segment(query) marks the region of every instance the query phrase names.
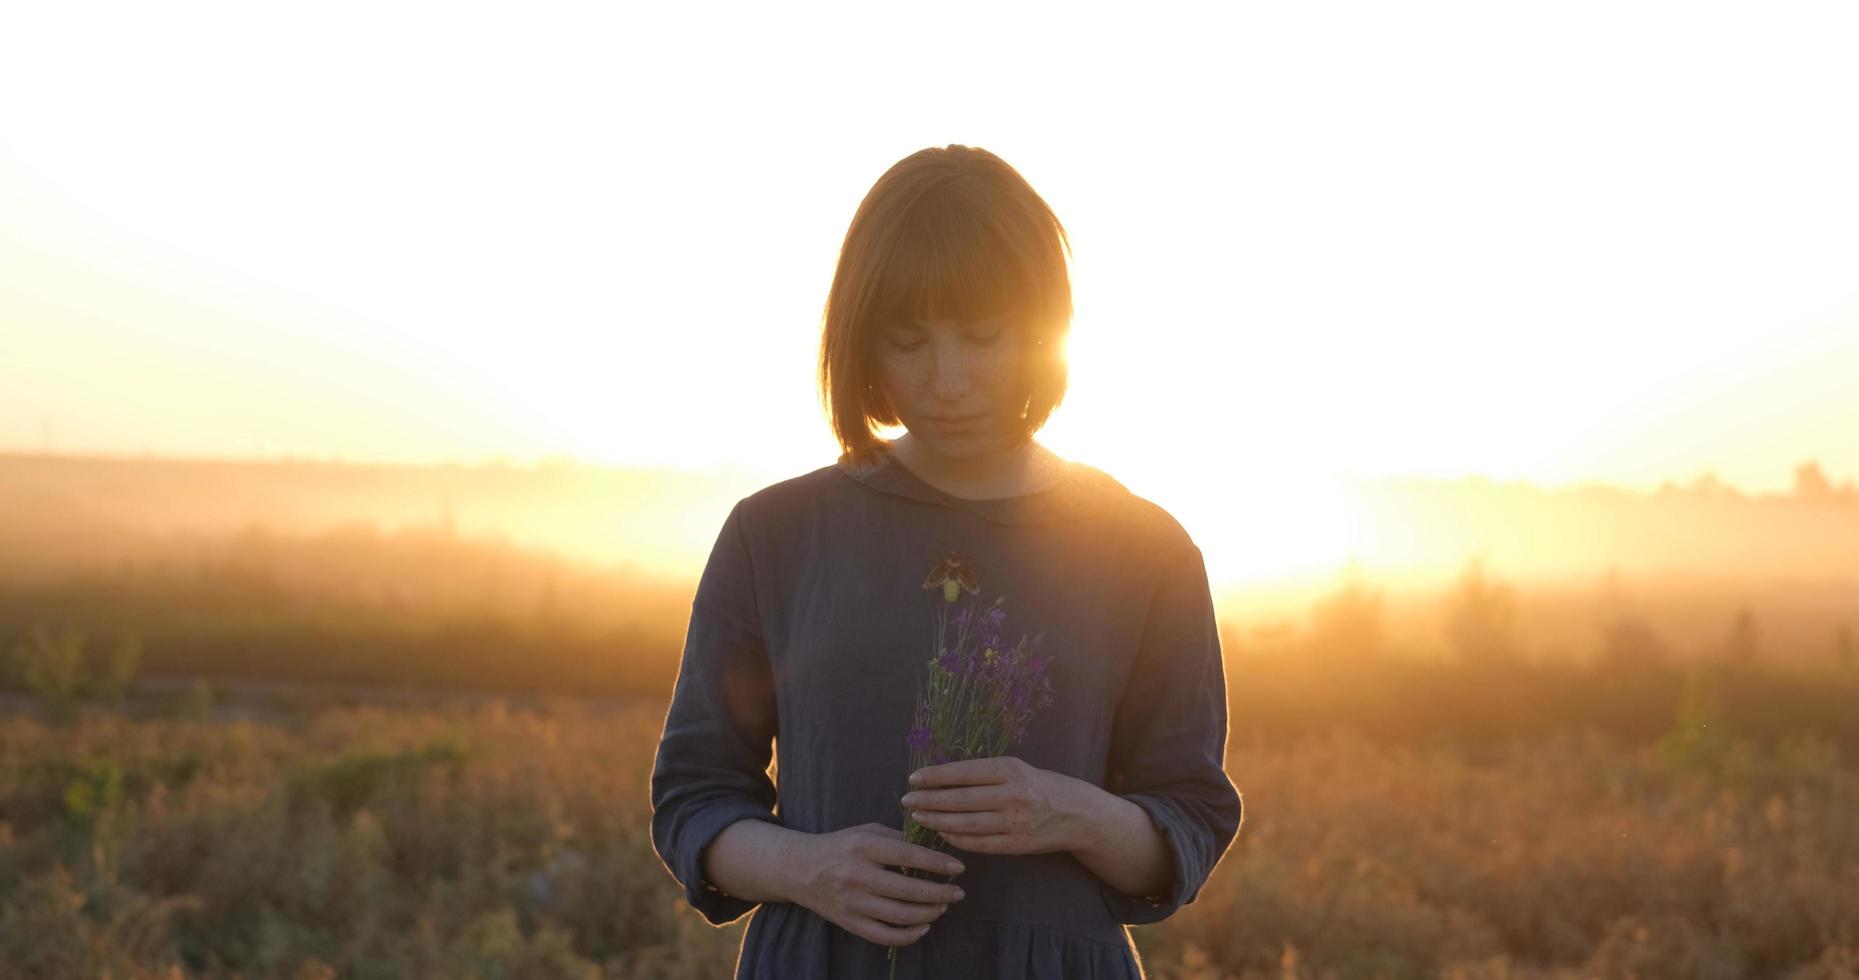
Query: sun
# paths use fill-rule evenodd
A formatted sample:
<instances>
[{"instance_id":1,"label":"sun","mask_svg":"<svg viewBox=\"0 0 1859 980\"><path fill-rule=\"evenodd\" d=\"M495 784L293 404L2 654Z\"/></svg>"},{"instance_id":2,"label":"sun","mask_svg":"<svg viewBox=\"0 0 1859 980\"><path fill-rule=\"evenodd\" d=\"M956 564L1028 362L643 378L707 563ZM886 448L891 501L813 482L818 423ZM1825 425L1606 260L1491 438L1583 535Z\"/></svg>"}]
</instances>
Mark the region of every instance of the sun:
<instances>
[{"instance_id":1,"label":"sun","mask_svg":"<svg viewBox=\"0 0 1859 980\"><path fill-rule=\"evenodd\" d=\"M1134 492L1169 510L1201 547L1211 579L1226 585L1332 573L1353 558L1367 555L1374 543L1344 477L1321 469L1307 450L1278 441L1279 452L1254 455L1242 451L1232 423L1222 419L1190 419L1188 434L1169 429L1183 425L1181 393L1168 384L1177 364L1173 354L1154 343L1153 336L1109 331L1081 315L1063 349L1070 375L1067 395L1038 438L1058 455L1102 469Z\"/></svg>"}]
</instances>

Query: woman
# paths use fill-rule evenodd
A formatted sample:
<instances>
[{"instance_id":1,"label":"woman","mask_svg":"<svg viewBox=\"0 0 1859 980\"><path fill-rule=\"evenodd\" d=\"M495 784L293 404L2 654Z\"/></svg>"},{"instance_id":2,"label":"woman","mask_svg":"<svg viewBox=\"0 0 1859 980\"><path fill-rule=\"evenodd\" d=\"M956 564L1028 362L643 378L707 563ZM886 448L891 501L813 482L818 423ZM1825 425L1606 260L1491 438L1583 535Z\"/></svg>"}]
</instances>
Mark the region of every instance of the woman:
<instances>
[{"instance_id":1,"label":"woman","mask_svg":"<svg viewBox=\"0 0 1859 980\"><path fill-rule=\"evenodd\" d=\"M1201 552L1176 520L1098 469L1062 459L1031 439L1066 391L1063 344L1072 314L1065 231L1045 203L1008 164L983 149L954 145L912 153L880 177L851 220L825 310L819 382L842 453L837 463L769 486L734 504L698 584L680 669L651 778L653 844L692 906L719 926L754 910L739 952L737 978L943 978L1135 978L1143 973L1126 925L1159 921L1193 899L1241 825L1241 797L1222 767L1228 720L1220 645ZM917 682L929 656L937 571L987 600L1001 594L1012 637L1043 631L1053 696L1006 755L928 766L906 782ZM953 845L950 853L904 842L900 804ZM894 442L876 437L873 424L906 429Z\"/></svg>"}]
</instances>

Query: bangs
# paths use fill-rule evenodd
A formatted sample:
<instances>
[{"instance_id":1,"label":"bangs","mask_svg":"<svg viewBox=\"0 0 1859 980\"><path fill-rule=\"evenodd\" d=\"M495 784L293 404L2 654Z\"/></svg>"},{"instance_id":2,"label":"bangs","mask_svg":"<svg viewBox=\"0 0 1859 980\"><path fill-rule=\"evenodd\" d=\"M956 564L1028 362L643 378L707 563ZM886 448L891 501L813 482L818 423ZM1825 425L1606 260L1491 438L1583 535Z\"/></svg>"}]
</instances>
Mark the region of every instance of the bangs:
<instances>
[{"instance_id":1,"label":"bangs","mask_svg":"<svg viewBox=\"0 0 1859 980\"><path fill-rule=\"evenodd\" d=\"M946 318L971 321L991 316L1032 312L1043 306L1041 299L1048 293L1041 256L1051 247L1010 210L983 209L978 213L932 195L919 200L916 212L902 225L884 261L873 276L869 325L880 326Z\"/></svg>"}]
</instances>

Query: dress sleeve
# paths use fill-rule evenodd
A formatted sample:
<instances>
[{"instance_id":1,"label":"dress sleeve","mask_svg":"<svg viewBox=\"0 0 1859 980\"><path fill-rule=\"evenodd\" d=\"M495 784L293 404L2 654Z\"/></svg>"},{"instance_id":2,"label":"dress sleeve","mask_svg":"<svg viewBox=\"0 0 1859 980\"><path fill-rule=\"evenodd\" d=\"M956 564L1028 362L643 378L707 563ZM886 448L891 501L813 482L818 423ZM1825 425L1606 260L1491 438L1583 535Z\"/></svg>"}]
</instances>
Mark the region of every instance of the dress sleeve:
<instances>
[{"instance_id":1,"label":"dress sleeve","mask_svg":"<svg viewBox=\"0 0 1859 980\"><path fill-rule=\"evenodd\" d=\"M652 841L658 856L682 887L686 900L716 926L738 919L759 904L722 893L703 878L701 860L704 849L729 825L744 818L780 823L772 811L778 794L767 772L778 722L771 670L757 612L753 572L738 501L726 519L697 586L677 678L651 775Z\"/></svg>"},{"instance_id":2,"label":"dress sleeve","mask_svg":"<svg viewBox=\"0 0 1859 980\"><path fill-rule=\"evenodd\" d=\"M1100 880L1099 885L1111 913L1122 924L1159 922L1195 899L1202 885L1236 835L1242 819L1242 798L1223 767L1228 726L1226 688L1219 636L1202 552L1191 542L1165 567L1150 603L1138 653L1115 714L1106 788L1143 808L1170 850L1174 874L1165 894L1137 897L1122 893Z\"/></svg>"}]
</instances>

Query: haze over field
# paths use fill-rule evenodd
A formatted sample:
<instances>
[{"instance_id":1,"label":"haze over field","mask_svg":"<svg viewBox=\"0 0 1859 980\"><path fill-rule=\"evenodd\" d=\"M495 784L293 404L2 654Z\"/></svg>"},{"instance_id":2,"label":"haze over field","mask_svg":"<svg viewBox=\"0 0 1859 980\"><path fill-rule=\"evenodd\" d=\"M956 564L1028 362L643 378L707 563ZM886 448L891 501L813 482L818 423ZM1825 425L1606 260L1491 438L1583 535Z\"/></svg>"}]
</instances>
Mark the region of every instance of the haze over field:
<instances>
[{"instance_id":1,"label":"haze over field","mask_svg":"<svg viewBox=\"0 0 1859 980\"><path fill-rule=\"evenodd\" d=\"M337 591L373 602L414 603L458 612L549 608L605 621L627 620L649 605L671 635L730 503L762 485L763 475L741 470L692 473L555 462L541 467L123 459L0 455L0 580L50 582L84 571L114 575L169 565L164 577L203 577L223 562L295 593ZM1638 619L1682 655L1718 650L1739 611L1755 615L1774 659L1821 659L1840 629L1859 630L1859 486L1830 480L1808 461L1786 494L1749 494L1707 477L1645 493L1597 485L1552 489L1482 480L1390 479L1356 481L1348 507L1355 550L1349 560L1258 577L1234 573L1223 559L1232 542L1199 529L1231 651L1273 650L1352 580L1383 597L1388 643L1422 654L1442 650L1441 599L1459 589L1471 562L1500 587L1515 590L1521 646L1557 659L1588 659L1616 621Z\"/></svg>"},{"instance_id":2,"label":"haze over field","mask_svg":"<svg viewBox=\"0 0 1859 980\"><path fill-rule=\"evenodd\" d=\"M370 524L385 529L425 525L469 537L500 538L590 564L628 568L668 577L696 577L730 504L775 478L741 468L704 471L610 467L559 461L540 466L333 464L312 461L162 460L0 454L0 488L10 506L0 521L15 569L42 559L55 566L83 554L49 529L224 532L256 524L284 533L314 532L346 524ZM1380 576L1426 580L1453 576L1468 556L1478 554L1507 574L1539 581L1585 580L1604 568L1648 574L1724 572L1748 576L1859 580L1859 489L1851 479L1833 484L1813 461L1796 468L1796 487L1784 494L1749 494L1707 475L1647 493L1600 485L1549 489L1480 479L1382 478L1353 481L1345 511L1354 548L1331 565L1281 569L1271 578L1213 574L1217 585L1256 588L1325 578L1350 561ZM1248 546L1191 525L1217 574L1223 548Z\"/></svg>"}]
</instances>

